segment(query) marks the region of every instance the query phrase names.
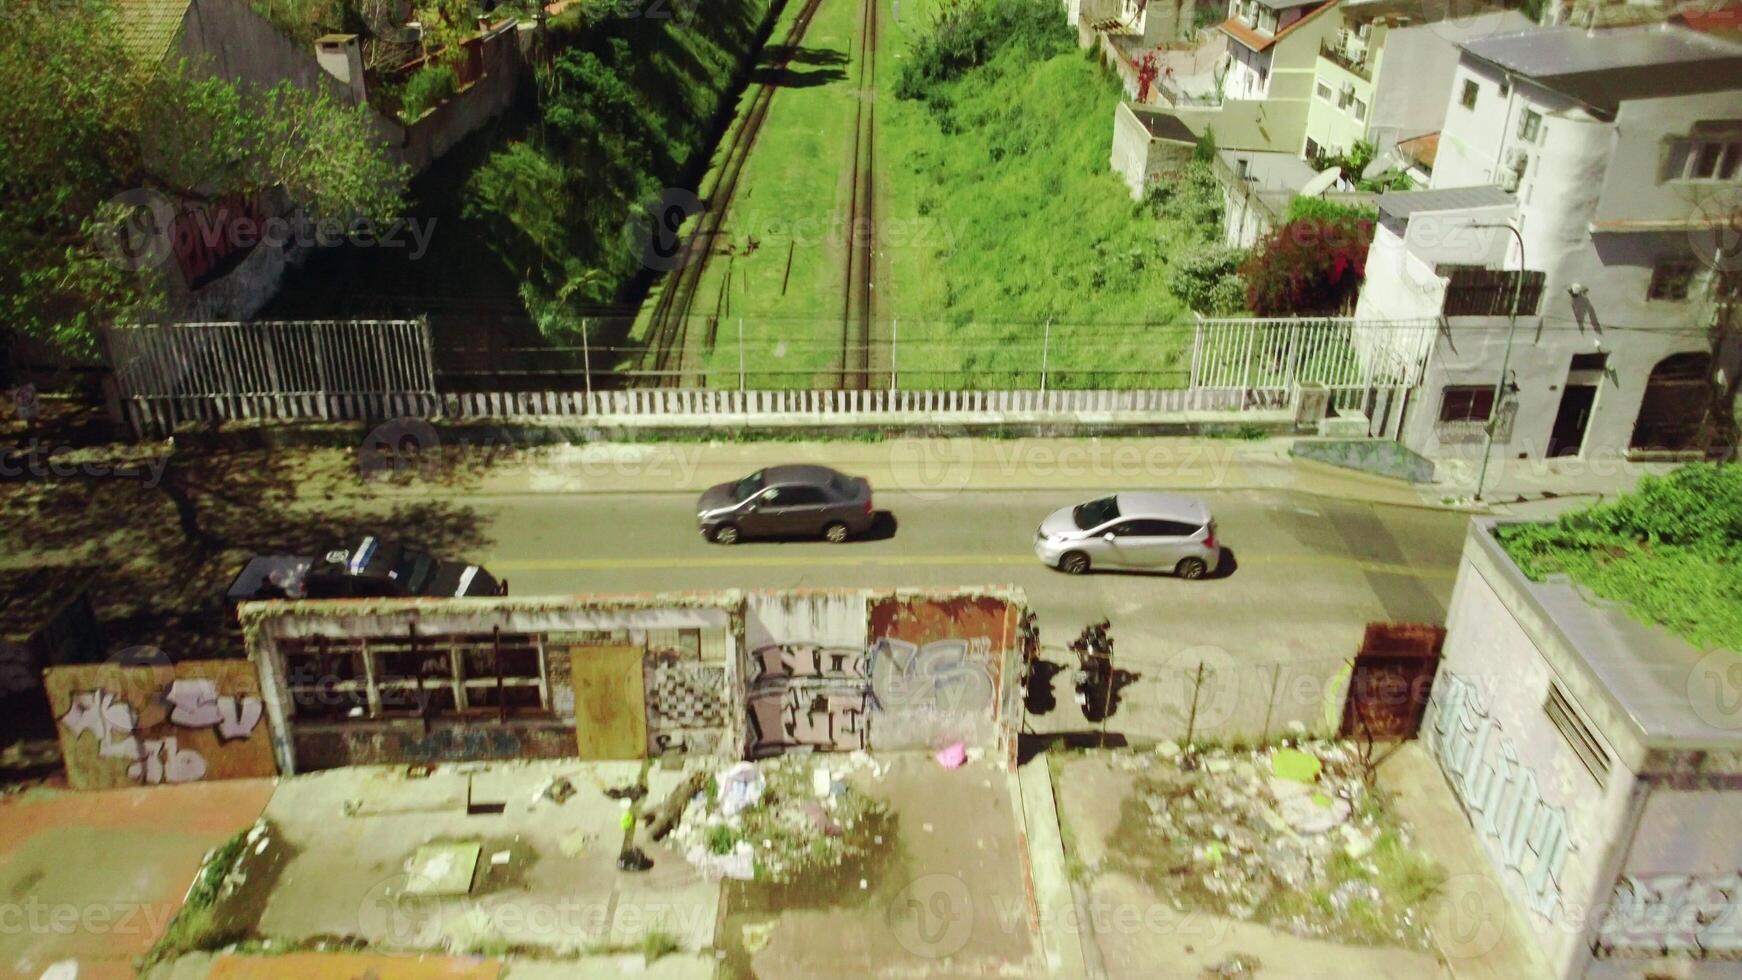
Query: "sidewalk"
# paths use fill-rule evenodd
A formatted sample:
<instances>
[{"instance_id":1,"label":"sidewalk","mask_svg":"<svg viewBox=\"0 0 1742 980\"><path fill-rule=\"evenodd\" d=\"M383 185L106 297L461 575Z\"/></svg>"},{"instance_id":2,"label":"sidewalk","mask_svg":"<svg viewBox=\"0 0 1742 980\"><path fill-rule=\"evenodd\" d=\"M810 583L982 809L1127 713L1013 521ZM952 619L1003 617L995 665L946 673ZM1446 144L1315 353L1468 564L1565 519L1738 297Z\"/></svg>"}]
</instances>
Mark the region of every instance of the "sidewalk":
<instances>
[{"instance_id":1,"label":"sidewalk","mask_svg":"<svg viewBox=\"0 0 1742 980\"><path fill-rule=\"evenodd\" d=\"M595 443L518 449L501 446L499 462L477 471L471 492L487 496L557 493L693 493L779 463L818 463L868 478L875 488L935 499L970 491L1169 489L1184 491L1284 490L1374 504L1544 515L1630 490L1643 474L1667 472L1674 464L1574 459L1523 461L1494 460L1486 477L1484 503L1473 500L1480 463L1460 460L1439 461L1434 483L1414 484L1290 457L1291 438L1240 439L1195 437L994 439L960 437L874 441L834 441ZM382 494L423 492L413 474L433 475L435 464L429 457L371 456L360 448L354 456L334 450L310 450L329 464L369 470Z\"/></svg>"}]
</instances>

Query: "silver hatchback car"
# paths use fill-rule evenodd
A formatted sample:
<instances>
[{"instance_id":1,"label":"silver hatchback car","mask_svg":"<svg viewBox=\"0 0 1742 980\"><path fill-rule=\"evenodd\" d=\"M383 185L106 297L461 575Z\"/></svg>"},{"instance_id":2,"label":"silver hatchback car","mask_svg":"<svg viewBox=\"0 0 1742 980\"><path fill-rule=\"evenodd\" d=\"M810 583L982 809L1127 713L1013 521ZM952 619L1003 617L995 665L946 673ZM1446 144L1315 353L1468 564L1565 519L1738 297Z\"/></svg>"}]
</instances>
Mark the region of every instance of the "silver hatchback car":
<instances>
[{"instance_id":1,"label":"silver hatchback car","mask_svg":"<svg viewBox=\"0 0 1742 980\"><path fill-rule=\"evenodd\" d=\"M1182 578L1199 579L1215 572L1222 558L1214 520L1207 506L1197 498L1158 492L1125 492L1059 510L1043 520L1035 536L1035 553L1045 563L1068 573L1083 574L1094 568L1149 570L1170 570Z\"/></svg>"}]
</instances>

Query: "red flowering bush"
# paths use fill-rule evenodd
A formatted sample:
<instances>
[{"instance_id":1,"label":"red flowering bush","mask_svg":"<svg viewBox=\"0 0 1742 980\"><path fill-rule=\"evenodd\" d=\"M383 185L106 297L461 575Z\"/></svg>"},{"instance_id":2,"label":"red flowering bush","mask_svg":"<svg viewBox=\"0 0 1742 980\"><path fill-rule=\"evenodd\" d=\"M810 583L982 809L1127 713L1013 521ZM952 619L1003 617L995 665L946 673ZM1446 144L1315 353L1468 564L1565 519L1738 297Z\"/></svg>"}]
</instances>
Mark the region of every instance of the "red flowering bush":
<instances>
[{"instance_id":1,"label":"red flowering bush","mask_svg":"<svg viewBox=\"0 0 1742 980\"><path fill-rule=\"evenodd\" d=\"M1373 221L1366 218L1301 217L1282 226L1261 242L1239 271L1245 282L1247 307L1258 316L1339 314L1352 308L1363 277L1367 253L1373 238Z\"/></svg>"}]
</instances>

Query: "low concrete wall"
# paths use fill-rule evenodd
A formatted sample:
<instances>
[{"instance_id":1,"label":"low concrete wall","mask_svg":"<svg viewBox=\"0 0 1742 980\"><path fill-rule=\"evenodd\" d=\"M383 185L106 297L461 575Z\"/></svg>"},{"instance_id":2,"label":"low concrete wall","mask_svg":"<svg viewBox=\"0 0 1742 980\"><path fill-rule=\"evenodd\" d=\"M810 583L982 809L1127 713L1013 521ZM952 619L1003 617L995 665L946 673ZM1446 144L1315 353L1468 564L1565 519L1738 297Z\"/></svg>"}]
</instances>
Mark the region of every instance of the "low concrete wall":
<instances>
[{"instance_id":1,"label":"low concrete wall","mask_svg":"<svg viewBox=\"0 0 1742 980\"><path fill-rule=\"evenodd\" d=\"M1435 468L1434 462L1413 452L1393 440L1373 439L1338 440L1334 439L1299 439L1290 447L1290 456L1414 483L1429 483L1433 480Z\"/></svg>"}]
</instances>

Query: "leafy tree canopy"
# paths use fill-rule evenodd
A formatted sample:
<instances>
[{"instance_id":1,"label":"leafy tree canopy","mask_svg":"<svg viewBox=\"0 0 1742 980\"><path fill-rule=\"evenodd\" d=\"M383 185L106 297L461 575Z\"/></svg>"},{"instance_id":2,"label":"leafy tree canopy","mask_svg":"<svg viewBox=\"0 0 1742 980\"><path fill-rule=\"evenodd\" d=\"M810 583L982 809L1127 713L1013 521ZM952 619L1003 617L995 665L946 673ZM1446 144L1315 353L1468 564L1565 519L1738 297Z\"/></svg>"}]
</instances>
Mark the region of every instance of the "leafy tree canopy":
<instances>
[{"instance_id":1,"label":"leafy tree canopy","mask_svg":"<svg viewBox=\"0 0 1742 980\"><path fill-rule=\"evenodd\" d=\"M1352 306L1363 278L1367 252L1373 237L1373 222L1363 219L1302 218L1288 222L1262 241L1239 271L1247 286L1247 306L1258 316L1327 315L1342 313Z\"/></svg>"},{"instance_id":2,"label":"leafy tree canopy","mask_svg":"<svg viewBox=\"0 0 1742 980\"><path fill-rule=\"evenodd\" d=\"M366 107L356 107L283 83L266 89L208 77L177 57L152 66L134 63L122 42L113 0L76 0L66 4L16 4L0 43L0 196L0 328L41 338L68 352L90 353L97 328L116 319L161 309L165 284L154 263L131 261L141 235L164 235L164 229L141 225L146 209L160 223L157 202L202 201L279 189L314 218L379 219L399 210L406 170L387 156Z\"/></svg>"}]
</instances>

